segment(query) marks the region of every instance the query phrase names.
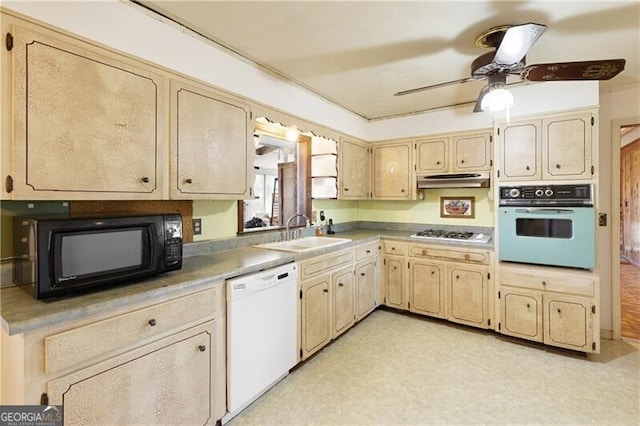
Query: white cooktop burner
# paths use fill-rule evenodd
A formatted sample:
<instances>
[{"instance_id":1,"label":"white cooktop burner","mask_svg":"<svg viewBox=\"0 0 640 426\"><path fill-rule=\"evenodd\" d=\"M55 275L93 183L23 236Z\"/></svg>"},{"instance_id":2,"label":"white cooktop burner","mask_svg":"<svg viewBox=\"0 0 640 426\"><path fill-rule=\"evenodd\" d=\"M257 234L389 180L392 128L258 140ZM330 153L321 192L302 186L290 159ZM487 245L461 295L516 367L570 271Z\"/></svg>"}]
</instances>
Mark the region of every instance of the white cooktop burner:
<instances>
[{"instance_id":1,"label":"white cooktop burner","mask_svg":"<svg viewBox=\"0 0 640 426\"><path fill-rule=\"evenodd\" d=\"M429 229L426 229L410 236L413 238L446 241L458 241L478 243L487 243L491 240L491 236L486 234L469 232L449 231Z\"/></svg>"}]
</instances>

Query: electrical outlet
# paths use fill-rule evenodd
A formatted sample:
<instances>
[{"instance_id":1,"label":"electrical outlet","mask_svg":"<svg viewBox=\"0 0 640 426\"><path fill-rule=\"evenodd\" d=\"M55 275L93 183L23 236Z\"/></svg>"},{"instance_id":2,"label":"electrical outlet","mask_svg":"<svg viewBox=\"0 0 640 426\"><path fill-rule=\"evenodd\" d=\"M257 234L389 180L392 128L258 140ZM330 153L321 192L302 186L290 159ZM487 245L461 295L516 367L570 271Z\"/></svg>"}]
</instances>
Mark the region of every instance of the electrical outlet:
<instances>
[{"instance_id":1,"label":"electrical outlet","mask_svg":"<svg viewBox=\"0 0 640 426\"><path fill-rule=\"evenodd\" d=\"M320 221L324 221L325 220L325 216L324 211L320 211Z\"/></svg>"},{"instance_id":2,"label":"electrical outlet","mask_svg":"<svg viewBox=\"0 0 640 426\"><path fill-rule=\"evenodd\" d=\"M202 228L201 219L199 218L194 218L192 221L193 235L201 235L202 233Z\"/></svg>"}]
</instances>

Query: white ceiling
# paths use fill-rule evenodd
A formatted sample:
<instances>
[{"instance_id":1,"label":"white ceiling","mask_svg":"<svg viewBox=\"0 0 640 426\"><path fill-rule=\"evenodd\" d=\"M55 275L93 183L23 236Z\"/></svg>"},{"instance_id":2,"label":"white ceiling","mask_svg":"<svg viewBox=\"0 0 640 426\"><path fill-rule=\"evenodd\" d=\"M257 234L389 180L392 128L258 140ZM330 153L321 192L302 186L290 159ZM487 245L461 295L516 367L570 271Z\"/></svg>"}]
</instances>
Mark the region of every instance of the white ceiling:
<instances>
[{"instance_id":1,"label":"white ceiling","mask_svg":"<svg viewBox=\"0 0 640 426\"><path fill-rule=\"evenodd\" d=\"M150 0L141 3L188 28L275 73L367 119L391 117L466 103L471 109L485 81L466 83L399 97L392 96L398 91L469 77L471 61L488 51L473 44L477 35L494 26L533 22L547 25L548 29L527 55L527 64L622 58L627 60L625 72L601 84L601 92L640 84L640 1L429 1L419 2L319 1L270 2L262 1L172 1Z\"/></svg>"}]
</instances>

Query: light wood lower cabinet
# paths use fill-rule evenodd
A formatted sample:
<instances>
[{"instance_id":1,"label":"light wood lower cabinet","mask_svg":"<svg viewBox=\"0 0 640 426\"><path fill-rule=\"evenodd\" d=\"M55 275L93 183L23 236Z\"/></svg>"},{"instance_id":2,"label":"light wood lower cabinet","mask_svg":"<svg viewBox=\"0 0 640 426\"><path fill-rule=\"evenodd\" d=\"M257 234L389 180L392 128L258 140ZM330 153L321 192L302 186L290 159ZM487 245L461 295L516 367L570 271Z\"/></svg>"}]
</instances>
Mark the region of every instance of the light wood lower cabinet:
<instances>
[{"instance_id":1,"label":"light wood lower cabinet","mask_svg":"<svg viewBox=\"0 0 640 426\"><path fill-rule=\"evenodd\" d=\"M449 306L448 319L451 321L468 325L485 328L489 327L488 307L489 309L488 296L488 282L489 276L488 267L484 266L464 265L452 265L447 267L447 277L449 297Z\"/></svg>"},{"instance_id":2,"label":"light wood lower cabinet","mask_svg":"<svg viewBox=\"0 0 640 426\"><path fill-rule=\"evenodd\" d=\"M331 286L331 274L326 274L320 277L301 284L301 346L300 355L301 359L305 359L322 348L330 341L332 336L331 331L332 326L331 321L331 301L329 293Z\"/></svg>"},{"instance_id":3,"label":"light wood lower cabinet","mask_svg":"<svg viewBox=\"0 0 640 426\"><path fill-rule=\"evenodd\" d=\"M500 316L499 331L504 334L564 348L587 352L599 352L599 289L597 276L590 272L558 270L544 267L500 267L499 272L499 288Z\"/></svg>"},{"instance_id":4,"label":"light wood lower cabinet","mask_svg":"<svg viewBox=\"0 0 640 426\"><path fill-rule=\"evenodd\" d=\"M354 324L356 319L355 310L355 291L354 272L352 266L332 274L332 312L333 316L332 321L332 338L335 338L344 332Z\"/></svg>"},{"instance_id":5,"label":"light wood lower cabinet","mask_svg":"<svg viewBox=\"0 0 640 426\"><path fill-rule=\"evenodd\" d=\"M385 304L390 307L406 310L408 309L408 263L405 257L387 255L384 259L384 270L385 294Z\"/></svg>"},{"instance_id":6,"label":"light wood lower cabinet","mask_svg":"<svg viewBox=\"0 0 640 426\"><path fill-rule=\"evenodd\" d=\"M113 314L11 336L2 330L2 405L39 404L43 393L51 405L63 405L65 424L214 424L226 413L226 346L225 320L226 300L223 283L215 282L209 289L177 297L161 303L143 305Z\"/></svg>"},{"instance_id":7,"label":"light wood lower cabinet","mask_svg":"<svg viewBox=\"0 0 640 426\"><path fill-rule=\"evenodd\" d=\"M446 266L441 263L422 260L412 262L410 269L409 296L409 310L412 312L443 318L446 316L445 305L445 290Z\"/></svg>"}]
</instances>

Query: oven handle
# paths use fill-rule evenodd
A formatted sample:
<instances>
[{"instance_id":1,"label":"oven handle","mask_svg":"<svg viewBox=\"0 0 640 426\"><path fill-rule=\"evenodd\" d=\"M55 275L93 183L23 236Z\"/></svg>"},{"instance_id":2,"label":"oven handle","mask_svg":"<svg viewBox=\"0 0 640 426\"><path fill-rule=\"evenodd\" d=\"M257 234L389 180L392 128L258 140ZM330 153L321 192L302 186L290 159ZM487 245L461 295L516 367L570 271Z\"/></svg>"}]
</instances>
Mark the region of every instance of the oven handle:
<instances>
[{"instance_id":1,"label":"oven handle","mask_svg":"<svg viewBox=\"0 0 640 426\"><path fill-rule=\"evenodd\" d=\"M535 214L569 214L574 213L574 209L544 208L528 208L526 209L516 209L515 211L516 213Z\"/></svg>"}]
</instances>

